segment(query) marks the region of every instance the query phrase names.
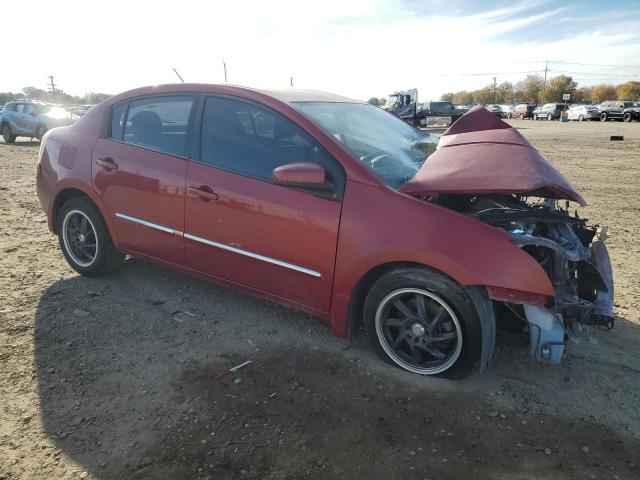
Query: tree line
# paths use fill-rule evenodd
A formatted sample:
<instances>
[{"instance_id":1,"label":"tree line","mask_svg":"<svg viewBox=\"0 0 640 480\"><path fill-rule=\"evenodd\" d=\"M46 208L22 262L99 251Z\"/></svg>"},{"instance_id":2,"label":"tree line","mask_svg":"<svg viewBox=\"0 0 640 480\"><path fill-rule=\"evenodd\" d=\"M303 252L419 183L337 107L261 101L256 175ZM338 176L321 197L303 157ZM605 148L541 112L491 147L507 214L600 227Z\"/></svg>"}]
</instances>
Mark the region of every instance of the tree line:
<instances>
[{"instance_id":1,"label":"tree line","mask_svg":"<svg viewBox=\"0 0 640 480\"><path fill-rule=\"evenodd\" d=\"M22 92L17 93L11 92L0 92L0 106L7 102L19 99L29 99L69 105L85 105L96 104L110 97L110 94L89 92L82 96L73 96L66 93L62 90L56 89L55 93L50 92L31 86L22 88Z\"/></svg>"},{"instance_id":2,"label":"tree line","mask_svg":"<svg viewBox=\"0 0 640 480\"><path fill-rule=\"evenodd\" d=\"M571 76L561 75L552 78L545 84L544 78L539 74L528 75L521 81L514 84L506 81L496 85L492 84L480 89L472 91L465 90L442 94L440 101L447 101L457 104L500 104L523 103L537 104L563 101L563 94L567 93L571 95L570 103L600 103L607 100L621 100L640 101L640 81L631 81L617 85L609 84L603 84L580 88ZM368 102L376 106L383 105L386 100L382 97L378 98L372 97Z\"/></svg>"},{"instance_id":3,"label":"tree line","mask_svg":"<svg viewBox=\"0 0 640 480\"><path fill-rule=\"evenodd\" d=\"M577 82L573 80L571 76L561 75L552 78L545 83L544 79L540 74L526 76L523 80L514 84L507 82L503 82L495 86L493 84L477 90L446 93L441 96L441 100L450 101L456 104L471 104L478 103L482 104L539 103L563 102L563 94L570 94L570 103L600 103L607 100L625 100L636 101L640 100L640 81L631 81L617 85L609 84L602 84L586 87L578 87Z\"/></svg>"}]
</instances>

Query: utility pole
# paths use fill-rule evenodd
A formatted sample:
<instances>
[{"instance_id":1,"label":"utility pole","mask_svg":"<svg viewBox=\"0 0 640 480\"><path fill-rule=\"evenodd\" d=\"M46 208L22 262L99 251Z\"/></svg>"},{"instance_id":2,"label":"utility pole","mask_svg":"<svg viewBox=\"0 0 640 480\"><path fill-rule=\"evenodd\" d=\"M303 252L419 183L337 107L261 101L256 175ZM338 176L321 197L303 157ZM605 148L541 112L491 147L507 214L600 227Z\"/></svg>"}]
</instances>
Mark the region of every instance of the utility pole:
<instances>
[{"instance_id":1,"label":"utility pole","mask_svg":"<svg viewBox=\"0 0 640 480\"><path fill-rule=\"evenodd\" d=\"M49 75L48 77L50 81L50 85L49 83L51 93L52 93L54 96L56 92L55 89L56 86L54 82L54 77L53 75Z\"/></svg>"},{"instance_id":2,"label":"utility pole","mask_svg":"<svg viewBox=\"0 0 640 480\"><path fill-rule=\"evenodd\" d=\"M550 62L546 61L544 77L544 84L543 89L546 88L547 79L548 65L548 63Z\"/></svg>"},{"instance_id":3,"label":"utility pole","mask_svg":"<svg viewBox=\"0 0 640 480\"><path fill-rule=\"evenodd\" d=\"M494 105L496 102L496 77L493 77L493 95Z\"/></svg>"},{"instance_id":4,"label":"utility pole","mask_svg":"<svg viewBox=\"0 0 640 480\"><path fill-rule=\"evenodd\" d=\"M292 87L294 86L293 81L293 77L290 77L290 86Z\"/></svg>"},{"instance_id":5,"label":"utility pole","mask_svg":"<svg viewBox=\"0 0 640 480\"><path fill-rule=\"evenodd\" d=\"M226 63L224 59L223 60L224 77L225 84L227 81L227 72Z\"/></svg>"}]
</instances>

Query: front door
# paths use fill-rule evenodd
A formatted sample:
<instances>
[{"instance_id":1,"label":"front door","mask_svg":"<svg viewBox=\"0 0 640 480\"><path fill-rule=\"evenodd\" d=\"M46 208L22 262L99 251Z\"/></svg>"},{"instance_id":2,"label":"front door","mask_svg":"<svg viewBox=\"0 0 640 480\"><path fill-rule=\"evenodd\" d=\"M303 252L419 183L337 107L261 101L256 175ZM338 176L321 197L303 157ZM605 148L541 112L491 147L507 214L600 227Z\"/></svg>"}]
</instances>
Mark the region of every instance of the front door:
<instances>
[{"instance_id":1,"label":"front door","mask_svg":"<svg viewBox=\"0 0 640 480\"><path fill-rule=\"evenodd\" d=\"M14 134L27 135L31 133L27 126L27 120L25 112L27 109L27 104L23 103L19 103L14 106L14 110L11 116L12 116L14 124L12 128Z\"/></svg>"},{"instance_id":2,"label":"front door","mask_svg":"<svg viewBox=\"0 0 640 480\"><path fill-rule=\"evenodd\" d=\"M202 272L322 311L328 311L330 303L341 205L340 198L344 183L344 172L338 163L304 131L280 114L255 104L230 98L211 97L206 100L202 119L200 161L189 163L186 182L187 190L185 216L185 248L187 265ZM272 179L273 169L284 164L310 161L320 164L337 186L335 198L323 198L311 192L274 185Z\"/></svg>"},{"instance_id":3,"label":"front door","mask_svg":"<svg viewBox=\"0 0 640 480\"><path fill-rule=\"evenodd\" d=\"M176 264L184 265L184 246L182 234L184 230L184 215L185 179L190 138L190 120L194 99L190 96L173 96L147 97L112 107L110 131L105 138L99 138L94 148L92 168L94 187L102 198L109 212L119 244L126 250L147 255Z\"/></svg>"}]
</instances>

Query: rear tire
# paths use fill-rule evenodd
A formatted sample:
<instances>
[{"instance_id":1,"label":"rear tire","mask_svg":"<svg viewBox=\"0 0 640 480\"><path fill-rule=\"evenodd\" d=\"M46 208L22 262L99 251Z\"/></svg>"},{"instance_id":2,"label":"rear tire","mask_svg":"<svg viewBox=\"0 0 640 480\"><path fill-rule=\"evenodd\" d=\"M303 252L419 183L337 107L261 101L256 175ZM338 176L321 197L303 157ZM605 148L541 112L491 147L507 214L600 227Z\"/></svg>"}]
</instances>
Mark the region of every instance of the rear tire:
<instances>
[{"instance_id":1,"label":"rear tire","mask_svg":"<svg viewBox=\"0 0 640 480\"><path fill-rule=\"evenodd\" d=\"M579 123L580 122L583 122L584 121L584 117L581 113L578 118Z\"/></svg>"},{"instance_id":2,"label":"rear tire","mask_svg":"<svg viewBox=\"0 0 640 480\"><path fill-rule=\"evenodd\" d=\"M8 124L4 124L2 128L2 135L4 142L8 144L13 143L15 142L16 136L12 134L11 128Z\"/></svg>"},{"instance_id":3,"label":"rear tire","mask_svg":"<svg viewBox=\"0 0 640 480\"><path fill-rule=\"evenodd\" d=\"M481 325L475 306L463 287L441 273L423 268L398 268L387 273L378 279L369 291L364 304L364 326L373 348L384 361L411 372L423 375L437 375L449 378L461 378L467 376L478 366L482 347Z\"/></svg>"},{"instance_id":4,"label":"rear tire","mask_svg":"<svg viewBox=\"0 0 640 480\"><path fill-rule=\"evenodd\" d=\"M92 277L108 273L118 268L124 262L124 255L117 251L113 245L108 229L100 212L94 204L86 197L73 197L64 203L58 215L57 222L57 229L60 247L67 261L74 270L84 276Z\"/></svg>"},{"instance_id":5,"label":"rear tire","mask_svg":"<svg viewBox=\"0 0 640 480\"><path fill-rule=\"evenodd\" d=\"M627 122L631 122L631 113L628 112L623 115L623 121L629 123Z\"/></svg>"}]
</instances>

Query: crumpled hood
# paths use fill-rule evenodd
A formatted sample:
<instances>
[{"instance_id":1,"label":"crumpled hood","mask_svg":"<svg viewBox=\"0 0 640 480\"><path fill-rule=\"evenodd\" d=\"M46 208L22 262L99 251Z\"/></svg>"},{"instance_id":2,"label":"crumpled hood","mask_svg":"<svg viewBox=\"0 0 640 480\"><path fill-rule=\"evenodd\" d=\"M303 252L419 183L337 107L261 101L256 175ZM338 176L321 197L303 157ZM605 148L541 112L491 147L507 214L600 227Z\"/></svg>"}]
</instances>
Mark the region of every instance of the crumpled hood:
<instances>
[{"instance_id":1,"label":"crumpled hood","mask_svg":"<svg viewBox=\"0 0 640 480\"><path fill-rule=\"evenodd\" d=\"M586 206L586 202L565 177L546 160L516 129L481 107L475 107L459 119L443 134L436 150L427 160L414 177L400 188L402 192L414 195L432 195L440 193L467 194L518 194L575 201L582 206Z\"/></svg>"}]
</instances>

